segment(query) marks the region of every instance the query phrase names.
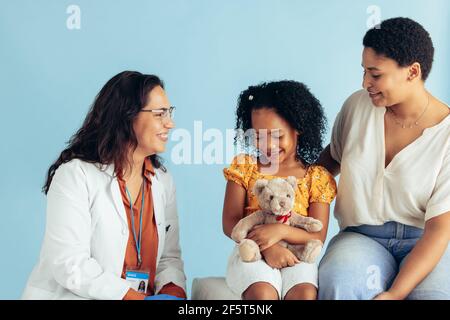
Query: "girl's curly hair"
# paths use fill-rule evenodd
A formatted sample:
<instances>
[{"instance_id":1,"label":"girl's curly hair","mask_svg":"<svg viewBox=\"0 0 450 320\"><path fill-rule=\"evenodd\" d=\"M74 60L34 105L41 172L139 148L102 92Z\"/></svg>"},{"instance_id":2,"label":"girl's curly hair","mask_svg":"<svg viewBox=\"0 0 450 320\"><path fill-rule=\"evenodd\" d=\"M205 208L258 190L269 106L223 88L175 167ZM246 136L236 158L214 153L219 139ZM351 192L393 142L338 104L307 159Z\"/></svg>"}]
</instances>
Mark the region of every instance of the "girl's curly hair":
<instances>
[{"instance_id":1,"label":"girl's curly hair","mask_svg":"<svg viewBox=\"0 0 450 320\"><path fill-rule=\"evenodd\" d=\"M256 86L251 86L239 95L236 113L236 130L245 132L252 128L251 119L251 112L256 109L269 108L274 110L277 114L288 122L294 129L300 133L297 146L296 159L301 161L307 165L314 163L318 158L320 153L323 149L323 137L326 132L327 121L322 107L319 101L309 90L303 83L285 80L273 82L263 83ZM239 142L247 149L252 145L252 139L247 135L242 136L238 133L235 138L235 144Z\"/></svg>"}]
</instances>

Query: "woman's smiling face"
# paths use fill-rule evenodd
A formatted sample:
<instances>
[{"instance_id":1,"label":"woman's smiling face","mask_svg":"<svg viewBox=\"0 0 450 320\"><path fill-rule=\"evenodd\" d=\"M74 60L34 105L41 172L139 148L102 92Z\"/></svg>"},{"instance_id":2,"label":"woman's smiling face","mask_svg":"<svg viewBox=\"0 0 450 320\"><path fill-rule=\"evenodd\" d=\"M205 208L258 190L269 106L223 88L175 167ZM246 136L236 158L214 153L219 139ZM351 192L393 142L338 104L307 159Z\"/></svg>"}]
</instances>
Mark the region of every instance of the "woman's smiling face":
<instances>
[{"instance_id":1,"label":"woman's smiling face","mask_svg":"<svg viewBox=\"0 0 450 320\"><path fill-rule=\"evenodd\" d=\"M173 120L168 117L163 118L161 113L144 112L140 112L134 121L133 127L138 143L136 151L145 156L147 156L164 152L168 138L169 131L175 126ZM149 92L147 104L143 108L143 110L157 110L162 108L166 109L170 108L170 103L166 94L163 88L158 86Z\"/></svg>"},{"instance_id":2,"label":"woman's smiling face","mask_svg":"<svg viewBox=\"0 0 450 320\"><path fill-rule=\"evenodd\" d=\"M395 105L404 101L410 92L411 88L411 81L409 81L412 72L416 72L417 67L415 63L413 66L402 67L394 60L378 54L370 47L365 47L362 56L362 66L364 69L363 83L362 84L364 89L368 91L373 104L378 107L382 107Z\"/></svg>"}]
</instances>

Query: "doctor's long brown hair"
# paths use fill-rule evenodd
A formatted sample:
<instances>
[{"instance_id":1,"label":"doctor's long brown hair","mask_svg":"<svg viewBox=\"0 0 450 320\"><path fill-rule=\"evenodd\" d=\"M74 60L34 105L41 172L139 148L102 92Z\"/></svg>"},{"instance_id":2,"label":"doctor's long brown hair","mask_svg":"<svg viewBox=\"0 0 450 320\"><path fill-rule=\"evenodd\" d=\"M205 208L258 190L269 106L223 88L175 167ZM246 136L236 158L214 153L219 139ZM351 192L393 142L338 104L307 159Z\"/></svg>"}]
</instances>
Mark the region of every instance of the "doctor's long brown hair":
<instances>
[{"instance_id":1,"label":"doctor's long brown hair","mask_svg":"<svg viewBox=\"0 0 450 320\"><path fill-rule=\"evenodd\" d=\"M163 82L156 75L148 75L132 71L125 71L116 75L105 84L95 99L86 117L82 126L69 140L67 148L62 151L58 158L50 167L48 171L46 181L42 189L44 193L48 193L53 176L60 165L74 159L79 159L91 163L114 164L117 173L121 173L125 166L131 167L128 157L128 152L130 145L134 150L137 146L137 140L133 128L133 121L147 102L148 93L157 86L164 88ZM154 167L164 169L160 159L156 154L149 157Z\"/></svg>"}]
</instances>

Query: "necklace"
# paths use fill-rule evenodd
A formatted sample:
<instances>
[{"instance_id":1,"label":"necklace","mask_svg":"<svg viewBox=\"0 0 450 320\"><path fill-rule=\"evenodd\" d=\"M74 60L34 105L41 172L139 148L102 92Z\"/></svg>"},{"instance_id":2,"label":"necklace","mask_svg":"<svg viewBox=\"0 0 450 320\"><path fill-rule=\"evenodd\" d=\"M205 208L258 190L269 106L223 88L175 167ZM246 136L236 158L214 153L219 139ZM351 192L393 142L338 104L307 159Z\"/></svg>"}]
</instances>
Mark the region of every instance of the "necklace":
<instances>
[{"instance_id":1,"label":"necklace","mask_svg":"<svg viewBox=\"0 0 450 320\"><path fill-rule=\"evenodd\" d=\"M395 113L391 108L387 108L389 109L387 110L393 114L395 123L403 128L412 128L419 125L419 121L423 116L427 110L429 105L430 99L429 95L428 94L427 104L424 109L424 110L418 118L412 123L408 125L403 122L399 121L396 114Z\"/></svg>"}]
</instances>

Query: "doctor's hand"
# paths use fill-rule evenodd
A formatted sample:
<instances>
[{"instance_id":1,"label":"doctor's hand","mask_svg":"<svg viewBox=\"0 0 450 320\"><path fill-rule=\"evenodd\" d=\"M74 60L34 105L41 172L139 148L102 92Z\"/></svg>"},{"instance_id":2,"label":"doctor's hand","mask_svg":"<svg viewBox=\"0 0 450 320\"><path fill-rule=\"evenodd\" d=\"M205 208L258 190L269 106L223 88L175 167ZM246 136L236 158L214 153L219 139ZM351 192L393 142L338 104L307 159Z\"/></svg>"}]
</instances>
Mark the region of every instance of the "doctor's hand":
<instances>
[{"instance_id":1,"label":"doctor's hand","mask_svg":"<svg viewBox=\"0 0 450 320\"><path fill-rule=\"evenodd\" d=\"M267 264L272 268L281 269L285 267L289 267L293 266L297 263L300 263L300 260L288 249L278 244L276 244L261 252Z\"/></svg>"},{"instance_id":2,"label":"doctor's hand","mask_svg":"<svg viewBox=\"0 0 450 320\"><path fill-rule=\"evenodd\" d=\"M256 242L260 249L260 251L263 251L277 243L282 240L284 236L284 232L286 231L286 226L282 224L269 224L265 225L257 225L248 233L247 238L252 240Z\"/></svg>"},{"instance_id":3,"label":"doctor's hand","mask_svg":"<svg viewBox=\"0 0 450 320\"><path fill-rule=\"evenodd\" d=\"M160 294L156 295L148 296L143 300L186 300L185 298L181 298L174 296L166 294Z\"/></svg>"}]
</instances>

